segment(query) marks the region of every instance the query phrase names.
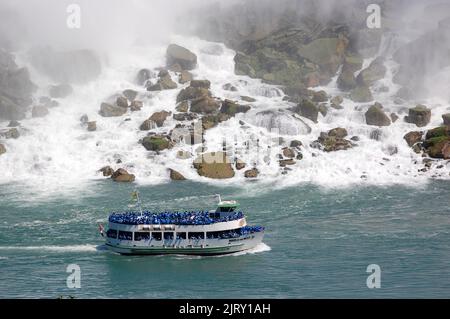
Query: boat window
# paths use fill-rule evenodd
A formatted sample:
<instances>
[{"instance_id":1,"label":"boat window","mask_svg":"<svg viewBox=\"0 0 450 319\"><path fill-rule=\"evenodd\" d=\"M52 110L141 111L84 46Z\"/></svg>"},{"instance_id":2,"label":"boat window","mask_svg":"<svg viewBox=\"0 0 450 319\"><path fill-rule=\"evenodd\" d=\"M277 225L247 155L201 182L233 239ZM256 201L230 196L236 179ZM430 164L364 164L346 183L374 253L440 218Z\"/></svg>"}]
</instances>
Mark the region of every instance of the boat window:
<instances>
[{"instance_id":1,"label":"boat window","mask_svg":"<svg viewBox=\"0 0 450 319\"><path fill-rule=\"evenodd\" d=\"M134 235L134 239L135 241L148 240L150 239L150 233L148 232L135 232Z\"/></svg>"},{"instance_id":2,"label":"boat window","mask_svg":"<svg viewBox=\"0 0 450 319\"><path fill-rule=\"evenodd\" d=\"M188 235L188 239L204 239L204 232L189 232Z\"/></svg>"},{"instance_id":3,"label":"boat window","mask_svg":"<svg viewBox=\"0 0 450 319\"><path fill-rule=\"evenodd\" d=\"M186 239L186 232L177 232L177 239Z\"/></svg>"},{"instance_id":4,"label":"boat window","mask_svg":"<svg viewBox=\"0 0 450 319\"><path fill-rule=\"evenodd\" d=\"M220 231L215 231L211 232L207 232L206 235L208 239L215 239L219 238L219 235Z\"/></svg>"},{"instance_id":5,"label":"boat window","mask_svg":"<svg viewBox=\"0 0 450 319\"><path fill-rule=\"evenodd\" d=\"M119 233L118 238L122 240L132 240L132 232L124 231L119 231Z\"/></svg>"},{"instance_id":6,"label":"boat window","mask_svg":"<svg viewBox=\"0 0 450 319\"><path fill-rule=\"evenodd\" d=\"M162 240L162 233L160 232L152 232L152 239L159 241Z\"/></svg>"},{"instance_id":7,"label":"boat window","mask_svg":"<svg viewBox=\"0 0 450 319\"><path fill-rule=\"evenodd\" d=\"M220 218L220 212L216 212L214 217L218 219Z\"/></svg>"},{"instance_id":8,"label":"boat window","mask_svg":"<svg viewBox=\"0 0 450 319\"><path fill-rule=\"evenodd\" d=\"M165 240L173 240L174 236L174 232L164 232L164 236L163 234Z\"/></svg>"},{"instance_id":9,"label":"boat window","mask_svg":"<svg viewBox=\"0 0 450 319\"><path fill-rule=\"evenodd\" d=\"M108 230L106 234L108 238L112 238L116 239L117 237L117 230L113 229L108 229Z\"/></svg>"}]
</instances>

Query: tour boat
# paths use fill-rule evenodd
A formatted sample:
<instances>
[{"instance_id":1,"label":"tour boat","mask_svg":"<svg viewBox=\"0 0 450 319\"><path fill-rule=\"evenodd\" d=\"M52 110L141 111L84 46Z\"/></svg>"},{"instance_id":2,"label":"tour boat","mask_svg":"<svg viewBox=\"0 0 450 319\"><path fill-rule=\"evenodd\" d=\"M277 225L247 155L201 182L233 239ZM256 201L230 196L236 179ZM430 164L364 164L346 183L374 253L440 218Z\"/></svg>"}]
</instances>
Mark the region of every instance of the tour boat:
<instances>
[{"instance_id":1,"label":"tour boat","mask_svg":"<svg viewBox=\"0 0 450 319\"><path fill-rule=\"evenodd\" d=\"M117 253L127 255L152 255L171 254L194 255L217 255L233 253L251 249L263 241L264 227L247 225L246 217L243 212L238 210L239 204L235 201L221 201L219 195L219 202L217 208L211 211L204 211L162 212L156 213L147 211L112 213L109 217L108 229L106 233L106 245L108 249ZM100 231L104 235L102 225Z\"/></svg>"}]
</instances>

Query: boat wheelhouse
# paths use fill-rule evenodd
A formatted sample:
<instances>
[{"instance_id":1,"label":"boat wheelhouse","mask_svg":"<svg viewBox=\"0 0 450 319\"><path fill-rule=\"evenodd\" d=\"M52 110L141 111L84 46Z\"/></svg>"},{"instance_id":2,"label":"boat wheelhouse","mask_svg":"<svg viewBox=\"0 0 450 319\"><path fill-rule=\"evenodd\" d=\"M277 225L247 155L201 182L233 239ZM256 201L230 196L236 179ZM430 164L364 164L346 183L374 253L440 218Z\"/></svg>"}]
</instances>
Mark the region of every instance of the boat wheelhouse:
<instances>
[{"instance_id":1,"label":"boat wheelhouse","mask_svg":"<svg viewBox=\"0 0 450 319\"><path fill-rule=\"evenodd\" d=\"M163 254L215 255L232 253L250 249L261 243L264 235L264 227L247 225L246 217L242 211L238 211L239 204L235 201L220 201L216 209L212 211L161 212L157 213L147 211L114 213L110 214L108 228L106 235L106 244L109 249L117 253L130 255Z\"/></svg>"}]
</instances>

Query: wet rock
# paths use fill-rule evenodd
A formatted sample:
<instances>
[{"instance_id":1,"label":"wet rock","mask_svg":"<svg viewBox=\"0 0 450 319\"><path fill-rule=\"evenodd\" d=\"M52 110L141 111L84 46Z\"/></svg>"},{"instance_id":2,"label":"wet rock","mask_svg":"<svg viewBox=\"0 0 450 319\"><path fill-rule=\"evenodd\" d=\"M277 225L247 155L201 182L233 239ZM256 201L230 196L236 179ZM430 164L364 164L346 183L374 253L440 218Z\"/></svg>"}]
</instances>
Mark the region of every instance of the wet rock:
<instances>
[{"instance_id":1,"label":"wet rock","mask_svg":"<svg viewBox=\"0 0 450 319\"><path fill-rule=\"evenodd\" d=\"M163 111L159 111L161 112L157 112L153 113L149 119L150 120L156 123L157 127L162 127L164 123L164 122L171 114L171 112Z\"/></svg>"},{"instance_id":2,"label":"wet rock","mask_svg":"<svg viewBox=\"0 0 450 319\"><path fill-rule=\"evenodd\" d=\"M123 108L128 108L128 102L127 98L120 96L118 97L117 97L116 101L116 105Z\"/></svg>"},{"instance_id":3,"label":"wet rock","mask_svg":"<svg viewBox=\"0 0 450 319\"><path fill-rule=\"evenodd\" d=\"M188 159L192 157L191 153L186 151L179 150L176 154L176 158L179 159Z\"/></svg>"},{"instance_id":4,"label":"wet rock","mask_svg":"<svg viewBox=\"0 0 450 319\"><path fill-rule=\"evenodd\" d=\"M421 127L427 126L430 121L431 117L431 110L425 106L423 105L417 105L416 107L412 108L409 109L408 117L407 115L404 120L408 123L416 124L416 126Z\"/></svg>"},{"instance_id":5,"label":"wet rock","mask_svg":"<svg viewBox=\"0 0 450 319\"><path fill-rule=\"evenodd\" d=\"M83 125L87 123L89 120L89 119L87 114L83 114L80 118L81 125L82 123Z\"/></svg>"},{"instance_id":6,"label":"wet rock","mask_svg":"<svg viewBox=\"0 0 450 319\"><path fill-rule=\"evenodd\" d=\"M350 72L354 72L358 71L362 68L364 60L362 56L358 54L350 54L348 51L344 57L343 68L344 69L346 69L352 71Z\"/></svg>"},{"instance_id":7,"label":"wet rock","mask_svg":"<svg viewBox=\"0 0 450 319\"><path fill-rule=\"evenodd\" d=\"M293 159L282 159L284 160L279 160L279 165L280 167L284 167L294 165L296 164L296 161Z\"/></svg>"},{"instance_id":8,"label":"wet rock","mask_svg":"<svg viewBox=\"0 0 450 319\"><path fill-rule=\"evenodd\" d=\"M130 103L130 109L132 112L139 111L141 110L143 106L143 102L142 101L134 100Z\"/></svg>"},{"instance_id":9,"label":"wet rock","mask_svg":"<svg viewBox=\"0 0 450 319\"><path fill-rule=\"evenodd\" d=\"M201 120L203 129L206 130L210 129L216 126L220 123L228 120L229 118L230 120L230 116L224 113L220 113L218 114L202 116L204 117Z\"/></svg>"},{"instance_id":10,"label":"wet rock","mask_svg":"<svg viewBox=\"0 0 450 319\"><path fill-rule=\"evenodd\" d=\"M298 117L286 112L278 110L268 110L266 111L259 112L255 115L248 118L249 121L256 126L265 128L270 131L278 133L284 135L300 135L309 134L311 131L311 127L306 124L303 120Z\"/></svg>"},{"instance_id":11,"label":"wet rock","mask_svg":"<svg viewBox=\"0 0 450 319\"><path fill-rule=\"evenodd\" d=\"M388 126L392 123L390 119L386 114L383 109L383 106L379 103L375 103L375 104L371 106L365 114L366 124L376 126Z\"/></svg>"},{"instance_id":12,"label":"wet rock","mask_svg":"<svg viewBox=\"0 0 450 319\"><path fill-rule=\"evenodd\" d=\"M189 102L187 101L183 101L179 103L176 107L176 111L181 112L188 112L189 110Z\"/></svg>"},{"instance_id":13,"label":"wet rock","mask_svg":"<svg viewBox=\"0 0 450 319\"><path fill-rule=\"evenodd\" d=\"M251 107L247 105L240 105L235 102L227 99L222 102L222 105L219 112L224 113L231 116L235 116L236 113L245 113L251 109Z\"/></svg>"},{"instance_id":14,"label":"wet rock","mask_svg":"<svg viewBox=\"0 0 450 319\"><path fill-rule=\"evenodd\" d=\"M71 85L67 84L61 84L59 85L54 85L50 86L49 91L49 93L50 97L55 98L64 98L72 94L73 93L73 89Z\"/></svg>"},{"instance_id":15,"label":"wet rock","mask_svg":"<svg viewBox=\"0 0 450 319\"><path fill-rule=\"evenodd\" d=\"M191 101L190 112L205 114L209 114L214 113L219 110L220 104L218 101L211 97L206 95L207 96L203 96L198 99L194 100Z\"/></svg>"},{"instance_id":16,"label":"wet rock","mask_svg":"<svg viewBox=\"0 0 450 319\"><path fill-rule=\"evenodd\" d=\"M145 137L142 141L142 145L144 146L146 150L151 151L161 151L172 147L172 145L169 139L165 136L157 135L153 135L155 136L149 136Z\"/></svg>"},{"instance_id":17,"label":"wet rock","mask_svg":"<svg viewBox=\"0 0 450 319\"><path fill-rule=\"evenodd\" d=\"M138 92L134 90L130 89L127 89L122 92L122 93L125 98L126 96L126 98L129 102L133 102L136 98L138 94Z\"/></svg>"},{"instance_id":18,"label":"wet rock","mask_svg":"<svg viewBox=\"0 0 450 319\"><path fill-rule=\"evenodd\" d=\"M150 80L152 76L152 72L148 69L141 69L138 73L136 77L136 80L137 84L141 85L145 85L146 84L148 80Z\"/></svg>"},{"instance_id":19,"label":"wet rock","mask_svg":"<svg viewBox=\"0 0 450 319\"><path fill-rule=\"evenodd\" d=\"M425 148L425 152L432 158L437 158L450 159L450 128L446 126L441 126L443 127L438 127L428 131L426 135L426 139L423 143L423 147Z\"/></svg>"},{"instance_id":20,"label":"wet rock","mask_svg":"<svg viewBox=\"0 0 450 319\"><path fill-rule=\"evenodd\" d=\"M349 91L355 88L356 88L357 84L356 79L353 72L351 70L347 69L343 69L337 80L337 84L338 88L342 91Z\"/></svg>"},{"instance_id":21,"label":"wet rock","mask_svg":"<svg viewBox=\"0 0 450 319\"><path fill-rule=\"evenodd\" d=\"M114 170L109 166L104 166L106 167L102 167L99 171L100 172L106 177L110 176L114 174Z\"/></svg>"},{"instance_id":22,"label":"wet rock","mask_svg":"<svg viewBox=\"0 0 450 319\"><path fill-rule=\"evenodd\" d=\"M184 84L193 80L193 75L189 72L184 70L182 71L181 71L178 78L178 82L181 84Z\"/></svg>"},{"instance_id":23,"label":"wet rock","mask_svg":"<svg viewBox=\"0 0 450 319\"><path fill-rule=\"evenodd\" d=\"M283 148L282 152L284 157L289 158L295 158L296 154L295 150L291 148Z\"/></svg>"},{"instance_id":24,"label":"wet rock","mask_svg":"<svg viewBox=\"0 0 450 319\"><path fill-rule=\"evenodd\" d=\"M251 103L256 102L256 99L253 98L248 96L242 96L240 97L242 101L248 102Z\"/></svg>"},{"instance_id":25,"label":"wet rock","mask_svg":"<svg viewBox=\"0 0 450 319\"><path fill-rule=\"evenodd\" d=\"M235 166L237 170L241 170L245 168L246 167L246 163L240 159L237 159L235 165Z\"/></svg>"},{"instance_id":26,"label":"wet rock","mask_svg":"<svg viewBox=\"0 0 450 319\"><path fill-rule=\"evenodd\" d=\"M246 178L254 178L258 177L259 173L259 170L257 168L253 168L253 169L248 170L244 172L245 179Z\"/></svg>"},{"instance_id":27,"label":"wet rock","mask_svg":"<svg viewBox=\"0 0 450 319\"><path fill-rule=\"evenodd\" d=\"M383 79L385 75L387 70L385 66L384 65L384 60L382 57L378 57L365 69L361 71L358 75L356 79L357 83L362 86L368 86L368 87L372 85L377 81Z\"/></svg>"},{"instance_id":28,"label":"wet rock","mask_svg":"<svg viewBox=\"0 0 450 319\"><path fill-rule=\"evenodd\" d=\"M210 89L211 83L209 80L194 80L190 81L190 86L195 88L199 88Z\"/></svg>"},{"instance_id":29,"label":"wet rock","mask_svg":"<svg viewBox=\"0 0 450 319\"><path fill-rule=\"evenodd\" d=\"M343 138L347 136L348 134L346 129L344 128L338 127L329 131L328 134L329 136L333 136L339 138Z\"/></svg>"},{"instance_id":30,"label":"wet rock","mask_svg":"<svg viewBox=\"0 0 450 319\"><path fill-rule=\"evenodd\" d=\"M171 180L178 181L186 180L186 179L182 174L177 171L173 169L169 168L169 175Z\"/></svg>"},{"instance_id":31,"label":"wet rock","mask_svg":"<svg viewBox=\"0 0 450 319\"><path fill-rule=\"evenodd\" d=\"M159 76L160 75L158 80L156 84L148 86L146 91L154 91L169 90L177 88L177 84L173 81L169 73L167 72L160 72Z\"/></svg>"},{"instance_id":32,"label":"wet rock","mask_svg":"<svg viewBox=\"0 0 450 319\"><path fill-rule=\"evenodd\" d=\"M323 91L318 91L313 93L312 101L315 102L319 103L328 101L328 96L326 92L322 90Z\"/></svg>"},{"instance_id":33,"label":"wet rock","mask_svg":"<svg viewBox=\"0 0 450 319\"><path fill-rule=\"evenodd\" d=\"M343 150L346 150L353 147L352 141L347 140L340 136L344 135L346 132L343 128L338 128L330 131L328 133L322 132L317 140L312 143L310 147L321 149L326 152L331 152Z\"/></svg>"},{"instance_id":34,"label":"wet rock","mask_svg":"<svg viewBox=\"0 0 450 319\"><path fill-rule=\"evenodd\" d=\"M215 179L226 179L234 177L235 173L232 167L231 161L225 152L211 152L210 153L206 153L200 156L195 159L193 164L199 175L202 176Z\"/></svg>"},{"instance_id":35,"label":"wet rock","mask_svg":"<svg viewBox=\"0 0 450 319\"><path fill-rule=\"evenodd\" d=\"M167 49L166 54L166 62L168 66L175 64L179 64L183 70L191 70L195 68L197 64L197 56L193 53L187 49L183 47L176 44L170 44Z\"/></svg>"},{"instance_id":36,"label":"wet rock","mask_svg":"<svg viewBox=\"0 0 450 319\"><path fill-rule=\"evenodd\" d=\"M32 111L32 117L35 118L44 117L49 114L48 108L42 105L35 105L37 106L33 106Z\"/></svg>"},{"instance_id":37,"label":"wet rock","mask_svg":"<svg viewBox=\"0 0 450 319\"><path fill-rule=\"evenodd\" d=\"M116 182L131 182L135 181L135 175L131 174L128 173L125 169L121 168L120 168L114 172L111 176L112 179Z\"/></svg>"},{"instance_id":38,"label":"wet rock","mask_svg":"<svg viewBox=\"0 0 450 319\"><path fill-rule=\"evenodd\" d=\"M122 107L116 106L106 103L102 103L101 106L99 113L101 116L106 117L116 117L124 115L127 111L127 109Z\"/></svg>"},{"instance_id":39,"label":"wet rock","mask_svg":"<svg viewBox=\"0 0 450 319\"><path fill-rule=\"evenodd\" d=\"M299 148L303 145L301 141L297 140L292 140L290 143L290 147L293 148Z\"/></svg>"},{"instance_id":40,"label":"wet rock","mask_svg":"<svg viewBox=\"0 0 450 319\"><path fill-rule=\"evenodd\" d=\"M9 128L11 129L1 130L0 131L0 138L9 139L16 139L20 137L20 133L18 129L16 128Z\"/></svg>"},{"instance_id":41,"label":"wet rock","mask_svg":"<svg viewBox=\"0 0 450 319\"><path fill-rule=\"evenodd\" d=\"M313 122L317 123L318 115L319 111L317 106L311 101L306 99L304 99L297 107L295 110L300 116L307 118L313 121Z\"/></svg>"},{"instance_id":42,"label":"wet rock","mask_svg":"<svg viewBox=\"0 0 450 319\"><path fill-rule=\"evenodd\" d=\"M326 103L321 103L318 107L319 113L323 114L321 115L325 117L326 116L328 112L328 107L327 109Z\"/></svg>"},{"instance_id":43,"label":"wet rock","mask_svg":"<svg viewBox=\"0 0 450 319\"><path fill-rule=\"evenodd\" d=\"M443 124L447 126L450 126L450 113L446 113L448 114L443 114L442 116L443 120Z\"/></svg>"},{"instance_id":44,"label":"wet rock","mask_svg":"<svg viewBox=\"0 0 450 319\"><path fill-rule=\"evenodd\" d=\"M412 147L417 143L421 141L423 136L423 132L417 131L413 131L408 133L404 136L405 141L407 142L408 146Z\"/></svg>"},{"instance_id":45,"label":"wet rock","mask_svg":"<svg viewBox=\"0 0 450 319\"><path fill-rule=\"evenodd\" d=\"M373 98L372 94L370 90L367 86L357 86L357 87L350 91L350 99L354 101L355 102L364 103L369 102L373 100Z\"/></svg>"},{"instance_id":46,"label":"wet rock","mask_svg":"<svg viewBox=\"0 0 450 319\"><path fill-rule=\"evenodd\" d=\"M13 120L9 122L8 127L18 127L20 126L20 122L16 121L17 120Z\"/></svg>"},{"instance_id":47,"label":"wet rock","mask_svg":"<svg viewBox=\"0 0 450 319\"><path fill-rule=\"evenodd\" d=\"M380 129L374 129L376 130L372 130L369 135L369 138L373 140L380 141L382 137L383 133Z\"/></svg>"},{"instance_id":48,"label":"wet rock","mask_svg":"<svg viewBox=\"0 0 450 319\"><path fill-rule=\"evenodd\" d=\"M227 83L225 84L221 87L225 90L233 92L237 92L238 91L237 88L230 83Z\"/></svg>"},{"instance_id":49,"label":"wet rock","mask_svg":"<svg viewBox=\"0 0 450 319\"><path fill-rule=\"evenodd\" d=\"M96 131L97 130L96 121L89 121L91 122L87 122L87 130L90 132Z\"/></svg>"},{"instance_id":50,"label":"wet rock","mask_svg":"<svg viewBox=\"0 0 450 319\"><path fill-rule=\"evenodd\" d=\"M395 113L391 113L390 116L392 123L395 123L399 118L399 116Z\"/></svg>"},{"instance_id":51,"label":"wet rock","mask_svg":"<svg viewBox=\"0 0 450 319\"><path fill-rule=\"evenodd\" d=\"M189 87L182 89L178 95L177 98L176 102L178 103L184 101L188 101L197 100L207 96L211 97L211 94L209 90L204 88L197 88L189 86Z\"/></svg>"},{"instance_id":52,"label":"wet rock","mask_svg":"<svg viewBox=\"0 0 450 319\"><path fill-rule=\"evenodd\" d=\"M192 121L196 119L197 119L197 114L193 113L176 113L174 114L173 115L173 119L179 121Z\"/></svg>"},{"instance_id":53,"label":"wet rock","mask_svg":"<svg viewBox=\"0 0 450 319\"><path fill-rule=\"evenodd\" d=\"M336 109L342 109L341 103L342 104L344 100L342 96L336 96L332 98L330 102L331 102L331 107L335 108Z\"/></svg>"},{"instance_id":54,"label":"wet rock","mask_svg":"<svg viewBox=\"0 0 450 319\"><path fill-rule=\"evenodd\" d=\"M4 154L5 152L6 154L6 149L4 145L2 144L0 144L0 155Z\"/></svg>"},{"instance_id":55,"label":"wet rock","mask_svg":"<svg viewBox=\"0 0 450 319\"><path fill-rule=\"evenodd\" d=\"M139 129L142 131L148 131L156 128L157 126L155 122L149 119L147 119L140 125Z\"/></svg>"}]
</instances>

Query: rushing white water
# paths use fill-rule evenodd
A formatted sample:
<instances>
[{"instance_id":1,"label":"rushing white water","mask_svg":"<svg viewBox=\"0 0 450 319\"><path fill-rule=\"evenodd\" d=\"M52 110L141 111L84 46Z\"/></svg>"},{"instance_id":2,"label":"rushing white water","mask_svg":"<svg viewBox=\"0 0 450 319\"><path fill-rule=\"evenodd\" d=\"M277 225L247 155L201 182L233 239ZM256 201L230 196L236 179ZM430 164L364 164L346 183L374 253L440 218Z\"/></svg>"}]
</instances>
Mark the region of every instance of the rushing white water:
<instances>
[{"instance_id":1,"label":"rushing white water","mask_svg":"<svg viewBox=\"0 0 450 319\"><path fill-rule=\"evenodd\" d=\"M230 151L247 163L250 169L254 164L259 169L258 186L268 184L282 187L307 182L329 187L362 184L385 185L398 183L410 185L420 185L432 177L449 179L450 164L443 161L444 167L439 169L434 166L427 172L418 172L422 158L411 150L403 139L404 134L418 128L414 125L406 123L402 120L411 104L395 104L393 96L399 88L391 82L396 66L393 61L387 59L388 75L374 87L375 100L383 104L387 114L394 112L401 118L388 127L378 128L365 124L364 113L372 103L355 103L345 98L342 110L329 109L325 117L319 114L318 124L303 118L299 121L282 114L271 121L256 113L269 110L286 112L293 105L283 100L283 94L277 87L265 84L259 80L234 74L234 52L223 45L197 39L176 36L170 40L188 48L198 55L198 68L192 72L196 79L207 79L211 81L211 90L214 96L236 100L240 100L240 96L250 96L256 99L248 113L239 115L206 132L206 146L208 151L221 150L223 139L227 140ZM187 179L223 185L253 185L243 175L245 170L237 171L233 179L216 181L199 176L192 166L192 159L176 159L177 150L185 150L194 154L198 146L179 145L158 155L151 154L137 142L148 133L139 130L139 125L154 112L164 110L174 112L176 96L183 86L179 84L177 89L151 93L133 82L138 70L144 68L156 68L164 65L166 44L155 47L134 47L124 52L109 52L104 59L103 73L99 79L91 83L74 87L74 94L59 100L61 106L50 108L50 114L43 118L27 118L21 122L20 139L3 141L8 151L0 157L1 174L0 183L18 182L23 183L33 191L45 192L85 188L91 180L104 178L97 170L108 164L115 168L123 167L135 175L137 184L155 184L169 181L168 167L181 172ZM145 105L142 110L119 117L103 118L98 113L101 102L125 89L138 90ZM359 136L358 145L350 150L326 153L310 147L310 143L317 139L320 133L336 127L345 127L350 136ZM278 136L276 132L269 132L264 126L276 126L286 143L294 139L302 140L303 159L296 163L287 174L282 174L277 157L284 145L277 145L274 141ZM432 109L431 122L426 129L442 124L441 115L449 110L449 102L435 98L423 102ZM36 96L47 95L47 80L31 68L33 81L41 86ZM97 120L97 132L88 132L80 123L80 116L87 114L90 120ZM315 89L324 90L331 96L343 94L336 88L336 77L329 85ZM157 132L169 132L177 122L169 118ZM237 88L237 92L226 91L221 86L229 82ZM369 137L374 130L379 130L379 140L374 140ZM251 146L250 151L246 151L248 140ZM6 127L7 122L1 122L0 127ZM392 50L385 46L384 51ZM119 158L123 163L117 164Z\"/></svg>"}]
</instances>

